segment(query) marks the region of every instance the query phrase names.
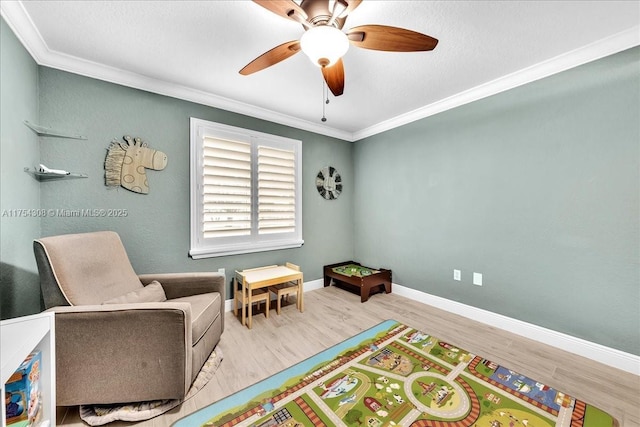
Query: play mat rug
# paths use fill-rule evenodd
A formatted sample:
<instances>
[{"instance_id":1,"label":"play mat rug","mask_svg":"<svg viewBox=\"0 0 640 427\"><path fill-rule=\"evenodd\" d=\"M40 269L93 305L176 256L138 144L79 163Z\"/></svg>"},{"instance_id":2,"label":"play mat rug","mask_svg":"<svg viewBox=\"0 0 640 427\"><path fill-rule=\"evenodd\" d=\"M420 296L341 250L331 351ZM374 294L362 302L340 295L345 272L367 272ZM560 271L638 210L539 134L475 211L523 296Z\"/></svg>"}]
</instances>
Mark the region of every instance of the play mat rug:
<instances>
[{"instance_id":1,"label":"play mat rug","mask_svg":"<svg viewBox=\"0 0 640 427\"><path fill-rule=\"evenodd\" d=\"M243 426L268 427L329 426L367 427L406 426L542 427L546 426L589 427L617 426L617 422L605 412L536 381L430 335L392 320L388 320L277 374L198 411L174 423L174 427L214 426L218 427Z\"/></svg>"}]
</instances>

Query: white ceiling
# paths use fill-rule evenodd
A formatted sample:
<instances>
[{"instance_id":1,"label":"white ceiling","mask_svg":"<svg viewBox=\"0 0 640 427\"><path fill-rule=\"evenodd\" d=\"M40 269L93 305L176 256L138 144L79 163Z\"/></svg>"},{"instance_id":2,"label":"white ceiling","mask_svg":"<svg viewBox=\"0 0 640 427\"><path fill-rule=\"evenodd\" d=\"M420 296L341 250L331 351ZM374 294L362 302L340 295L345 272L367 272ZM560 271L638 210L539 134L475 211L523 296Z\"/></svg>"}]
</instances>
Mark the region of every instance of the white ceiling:
<instances>
[{"instance_id":1,"label":"white ceiling","mask_svg":"<svg viewBox=\"0 0 640 427\"><path fill-rule=\"evenodd\" d=\"M327 121L323 123L323 86L321 72L301 53L251 76L241 76L238 71L257 56L283 42L299 39L304 30L300 24L277 16L249 0L209 1L139 1L123 0L101 1L19 1L1 0L2 15L39 64L197 102L352 141L510 88L640 44L640 1L388 1L366 0L349 15L343 30L362 24L383 24L411 29L439 39L439 45L432 52L392 53L360 49L352 46L345 56L345 92L341 97L331 97L326 109Z\"/></svg>"}]
</instances>

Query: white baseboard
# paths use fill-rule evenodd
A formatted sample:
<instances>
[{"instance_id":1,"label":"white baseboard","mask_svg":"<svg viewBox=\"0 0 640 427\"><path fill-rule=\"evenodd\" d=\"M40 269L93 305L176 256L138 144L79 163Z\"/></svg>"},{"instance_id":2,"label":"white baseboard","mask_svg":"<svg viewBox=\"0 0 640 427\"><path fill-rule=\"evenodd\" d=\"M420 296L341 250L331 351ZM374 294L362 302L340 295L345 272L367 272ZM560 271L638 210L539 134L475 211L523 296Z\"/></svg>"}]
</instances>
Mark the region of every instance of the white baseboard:
<instances>
[{"instance_id":1,"label":"white baseboard","mask_svg":"<svg viewBox=\"0 0 640 427\"><path fill-rule=\"evenodd\" d=\"M312 291L313 290L320 289L324 287L324 280L322 279L317 279L312 281L306 282L304 284L304 292Z\"/></svg>"},{"instance_id":2,"label":"white baseboard","mask_svg":"<svg viewBox=\"0 0 640 427\"><path fill-rule=\"evenodd\" d=\"M393 283L393 293L476 321L496 327L581 356L630 373L640 376L640 356L638 356L549 329L475 307L430 294ZM304 292L320 289L324 286L323 278L304 283ZM225 300L225 310L230 312L233 308L233 300Z\"/></svg>"},{"instance_id":3,"label":"white baseboard","mask_svg":"<svg viewBox=\"0 0 640 427\"><path fill-rule=\"evenodd\" d=\"M458 315L496 327L587 358L636 375L640 375L640 356L638 356L549 329L478 308L399 285L394 283L393 292L401 296L415 300Z\"/></svg>"}]
</instances>

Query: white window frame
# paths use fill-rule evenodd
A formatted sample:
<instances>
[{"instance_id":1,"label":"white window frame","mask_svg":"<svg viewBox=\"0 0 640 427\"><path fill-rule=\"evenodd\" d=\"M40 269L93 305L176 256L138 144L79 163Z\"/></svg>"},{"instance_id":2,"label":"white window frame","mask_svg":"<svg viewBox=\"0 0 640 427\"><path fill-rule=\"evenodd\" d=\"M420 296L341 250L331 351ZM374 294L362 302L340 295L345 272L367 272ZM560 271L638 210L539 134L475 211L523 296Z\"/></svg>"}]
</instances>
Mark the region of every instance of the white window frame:
<instances>
[{"instance_id":1,"label":"white window frame","mask_svg":"<svg viewBox=\"0 0 640 427\"><path fill-rule=\"evenodd\" d=\"M189 255L194 259L251 253L300 247L304 244L302 236L302 145L301 141L199 119L191 117L190 122L190 197L190 232L191 238ZM250 236L242 236L205 238L203 230L204 215L203 198L204 161L203 150L203 142L205 137L228 139L250 143L252 154L251 168L252 172L252 231ZM257 180L257 149L259 145L293 151L295 159L295 231L291 233L259 234L257 230L257 209L258 203Z\"/></svg>"}]
</instances>

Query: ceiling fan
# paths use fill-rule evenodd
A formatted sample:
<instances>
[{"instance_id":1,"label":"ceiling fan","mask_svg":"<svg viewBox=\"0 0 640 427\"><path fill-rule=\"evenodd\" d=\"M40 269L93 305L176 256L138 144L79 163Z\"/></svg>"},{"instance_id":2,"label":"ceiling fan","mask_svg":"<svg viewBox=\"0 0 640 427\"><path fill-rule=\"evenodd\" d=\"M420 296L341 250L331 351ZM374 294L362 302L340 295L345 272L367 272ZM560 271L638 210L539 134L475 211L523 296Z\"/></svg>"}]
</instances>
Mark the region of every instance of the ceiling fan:
<instances>
[{"instance_id":1,"label":"ceiling fan","mask_svg":"<svg viewBox=\"0 0 640 427\"><path fill-rule=\"evenodd\" d=\"M304 27L305 31L300 40L290 41L277 46L256 58L239 71L241 75L249 75L285 60L302 50L306 53L314 64L320 67L325 81L334 96L341 96L344 91L344 67L342 57L348 49L350 44L361 48L384 51L401 52L430 51L436 47L438 40L427 35L407 29L382 25L364 25L352 28L345 33L342 29L349 13L358 7L363 0L333 0L333 7L330 7L330 0L302 0L300 4L290 0L252 0L257 4L278 15L299 23Z\"/></svg>"}]
</instances>

